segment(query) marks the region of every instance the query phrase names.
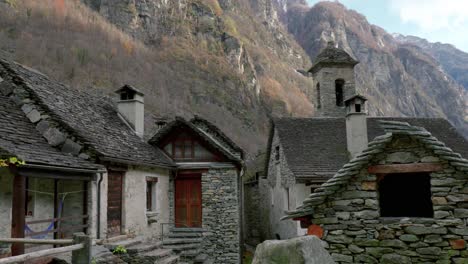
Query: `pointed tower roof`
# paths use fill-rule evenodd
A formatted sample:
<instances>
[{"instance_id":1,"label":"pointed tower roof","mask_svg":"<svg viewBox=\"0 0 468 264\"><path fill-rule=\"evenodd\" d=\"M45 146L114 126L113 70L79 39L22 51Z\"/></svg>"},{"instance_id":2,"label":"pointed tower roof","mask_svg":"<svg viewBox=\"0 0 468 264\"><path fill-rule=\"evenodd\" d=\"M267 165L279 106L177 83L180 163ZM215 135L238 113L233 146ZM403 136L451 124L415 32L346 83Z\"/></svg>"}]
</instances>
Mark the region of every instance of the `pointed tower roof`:
<instances>
[{"instance_id":1,"label":"pointed tower roof","mask_svg":"<svg viewBox=\"0 0 468 264\"><path fill-rule=\"evenodd\" d=\"M320 68L325 65L329 66L332 65L345 65L354 66L360 62L351 57L347 52L342 49L335 47L335 43L333 41L329 41L326 48L321 51L314 60L314 64L308 72L316 72Z\"/></svg>"}]
</instances>

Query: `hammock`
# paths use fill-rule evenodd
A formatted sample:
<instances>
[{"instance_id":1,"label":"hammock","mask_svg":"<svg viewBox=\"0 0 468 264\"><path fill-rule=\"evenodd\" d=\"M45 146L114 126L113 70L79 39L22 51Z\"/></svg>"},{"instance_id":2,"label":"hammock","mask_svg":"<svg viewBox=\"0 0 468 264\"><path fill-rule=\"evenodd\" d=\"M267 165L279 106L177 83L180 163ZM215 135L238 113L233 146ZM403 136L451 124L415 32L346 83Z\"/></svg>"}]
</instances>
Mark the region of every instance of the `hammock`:
<instances>
[{"instance_id":1,"label":"hammock","mask_svg":"<svg viewBox=\"0 0 468 264\"><path fill-rule=\"evenodd\" d=\"M27 236L32 233L38 233L33 230L32 230L26 223L24 227L25 235ZM41 233L44 232L49 232L54 229L55 220L56 219L52 220L50 224L44 231L40 231ZM60 219L61 212L63 207L65 195L63 199L61 199L60 204L58 210L58 215ZM33 236L31 236L31 238L36 239L44 239L47 237L47 233L45 233L45 234Z\"/></svg>"},{"instance_id":2,"label":"hammock","mask_svg":"<svg viewBox=\"0 0 468 264\"><path fill-rule=\"evenodd\" d=\"M47 238L47 233L44 232L49 232L53 230L55 225L55 219L53 219L49 225L44 231L40 231L39 233L45 233L40 235L31 236L31 238L36 239L43 239ZM84 191L76 191L74 192L70 192L58 193L60 194L64 194L63 198L60 201L57 214L58 218L61 218L61 214L63 209L65 199L68 194L79 193ZM38 233L30 228L27 224L25 224L24 229L25 235L28 236L28 234L34 233ZM43 192L32 190L27 190L27 191L39 193L41 194L54 195L53 193Z\"/></svg>"}]
</instances>

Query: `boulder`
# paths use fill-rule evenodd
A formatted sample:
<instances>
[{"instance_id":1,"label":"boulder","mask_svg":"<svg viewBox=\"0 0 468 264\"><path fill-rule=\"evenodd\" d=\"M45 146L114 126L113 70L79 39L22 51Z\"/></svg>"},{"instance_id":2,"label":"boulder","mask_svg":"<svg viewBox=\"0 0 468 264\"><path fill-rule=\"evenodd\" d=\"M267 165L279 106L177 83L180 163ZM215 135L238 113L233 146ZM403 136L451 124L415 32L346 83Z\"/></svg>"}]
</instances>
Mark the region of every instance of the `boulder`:
<instances>
[{"instance_id":1,"label":"boulder","mask_svg":"<svg viewBox=\"0 0 468 264\"><path fill-rule=\"evenodd\" d=\"M257 246L254 258L252 264L297 264L335 264L334 260L321 244L321 240L314 236L305 236L286 240L269 240L262 243Z\"/></svg>"}]
</instances>

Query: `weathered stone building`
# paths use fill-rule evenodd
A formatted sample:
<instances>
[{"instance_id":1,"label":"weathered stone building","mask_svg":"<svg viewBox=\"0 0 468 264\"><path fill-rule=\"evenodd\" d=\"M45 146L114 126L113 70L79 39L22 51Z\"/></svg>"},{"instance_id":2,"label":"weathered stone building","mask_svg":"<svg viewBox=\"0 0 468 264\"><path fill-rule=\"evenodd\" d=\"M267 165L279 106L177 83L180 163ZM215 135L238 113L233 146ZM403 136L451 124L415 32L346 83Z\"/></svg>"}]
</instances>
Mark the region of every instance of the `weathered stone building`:
<instances>
[{"instance_id":1,"label":"weathered stone building","mask_svg":"<svg viewBox=\"0 0 468 264\"><path fill-rule=\"evenodd\" d=\"M258 191L269 200L263 202L263 207L268 215L268 224L258 227L264 229L260 233L269 234L268 239L284 239L303 235L307 233L323 236L337 261L352 263L396 263L400 261L431 261L431 254L422 253L432 249L414 249L418 247L426 248L436 244L435 252L450 252L457 255L453 260L462 263L466 251L451 252L451 243L458 243L455 247L466 248L461 240L466 239L466 235L458 231L466 227L466 219L461 213L466 206L466 195L463 191L467 184L461 180L467 173L449 162L454 159L459 161L468 156L468 143L446 120L439 118L407 118L367 117L366 98L355 93L353 67L358 63L343 51L329 44L318 56L314 65L310 71L314 77L315 102L317 117L309 118L280 118L272 120L267 156L266 176L258 180ZM374 165L391 163L412 167L410 171L401 171L406 178L388 177L389 185L382 187L391 204L407 205L405 213L397 214L397 219L381 214L380 204L381 178L375 172L362 175L363 184L355 178L329 198L337 202L332 205L325 200L313 204L311 211L305 212L316 193L323 193L326 186L335 182L344 183L333 176L350 166L348 162L368 148L368 139L384 137L395 141L373 158ZM444 234L430 233L427 229L421 234L417 234L413 245L405 241L395 242L405 231L404 224L417 226L419 224L445 228ZM442 146L440 151L455 151L446 155L454 158L446 160L431 152L431 148L418 141L419 134L429 141L441 140L433 144ZM380 122L392 123L401 129L407 128L408 134L387 135L390 127L382 128ZM418 201L424 197L425 212L434 211L421 217L412 215L420 206L407 201ZM302 221L280 220L288 211L303 212L299 215L292 213L291 217ZM406 186L407 196L402 193L395 197L401 191L394 186ZM444 218L453 225L444 226L436 221ZM372 240L368 249L365 242L360 244L360 239ZM424 166L434 166L438 171L428 171ZM425 189L426 193L417 191L408 192L409 185L414 190ZM447 177L448 185L438 182ZM457 202L448 200L458 196ZM437 242L430 241L438 235ZM419 175L416 168L423 168ZM458 233L450 233L450 227ZM376 179L363 181L367 177ZM346 197L334 199L342 194ZM326 189L324 193L329 194L330 189ZM445 201L447 205L436 204ZM438 210L447 210L443 214ZM432 187L427 184L435 182ZM362 173L368 169L362 168ZM361 195L370 197L355 197ZM299 207L305 199L304 205Z\"/></svg>"},{"instance_id":2,"label":"weathered stone building","mask_svg":"<svg viewBox=\"0 0 468 264\"><path fill-rule=\"evenodd\" d=\"M468 218L468 160L453 151L423 128L412 126L405 122L387 121L379 121L387 134L375 138L364 150L343 167L330 179L312 193L296 210L289 212L287 218L294 218L301 221L304 226L314 225L323 231L323 240L327 242L327 247L337 263L468 263L468 251L466 245L468 238L467 222Z\"/></svg>"},{"instance_id":3,"label":"weathered stone building","mask_svg":"<svg viewBox=\"0 0 468 264\"><path fill-rule=\"evenodd\" d=\"M16 225L14 236L69 237L75 229L55 227L72 225L96 238L115 241L137 238L144 241L164 239L164 248L154 247L155 254L168 255L167 264L178 260L169 254L173 251L187 257L214 261L218 263L240 263L241 216L240 201L241 190L239 183L243 168L243 151L223 133L207 120L197 117L189 121L179 118L158 130L149 143L144 140L144 94L134 87L126 85L116 91L118 98L113 99L109 97L81 91L65 86L30 68L2 59L0 63L0 114L8 125L0 127L0 154L4 156L13 155L28 162L18 170L34 168L48 169L49 173L29 174L25 172L17 175L25 181L18 187L20 198L15 198L12 185L17 177L3 168L0 182L5 183L0 194L1 203L0 218L7 225L2 225L0 236L10 237L11 233L8 224ZM19 203L15 217L11 217L12 200L27 201ZM60 218L56 224L44 221L51 218ZM2 254L9 254L10 245L5 245ZM33 232L26 223L35 223Z\"/></svg>"}]
</instances>

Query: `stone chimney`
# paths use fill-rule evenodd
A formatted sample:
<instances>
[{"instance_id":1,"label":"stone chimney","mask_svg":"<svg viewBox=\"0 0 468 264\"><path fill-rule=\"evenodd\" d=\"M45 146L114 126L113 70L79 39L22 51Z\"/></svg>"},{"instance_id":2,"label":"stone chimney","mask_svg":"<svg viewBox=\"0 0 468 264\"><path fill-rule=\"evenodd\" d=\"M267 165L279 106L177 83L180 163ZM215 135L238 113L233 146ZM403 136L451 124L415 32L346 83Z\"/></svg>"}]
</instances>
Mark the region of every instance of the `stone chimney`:
<instances>
[{"instance_id":1,"label":"stone chimney","mask_svg":"<svg viewBox=\"0 0 468 264\"><path fill-rule=\"evenodd\" d=\"M144 94L132 86L130 85L124 85L123 87L114 92L119 95L118 106L118 111L121 116L135 132L139 136L143 138L144 134Z\"/></svg>"},{"instance_id":2,"label":"stone chimney","mask_svg":"<svg viewBox=\"0 0 468 264\"><path fill-rule=\"evenodd\" d=\"M363 96L359 95L355 95L345 101L346 111L346 124L347 146L348 151L353 158L367 147L368 142L367 129L367 114L365 106L367 99Z\"/></svg>"}]
</instances>

